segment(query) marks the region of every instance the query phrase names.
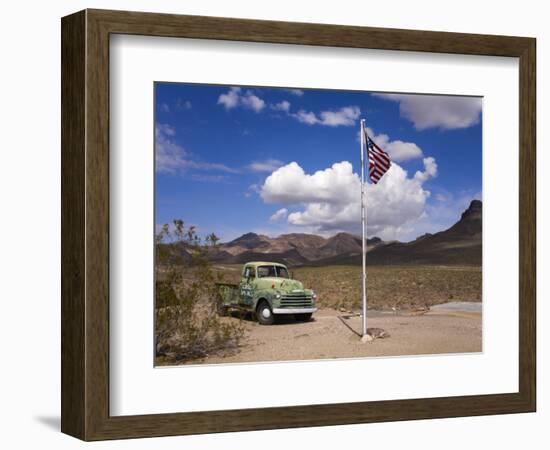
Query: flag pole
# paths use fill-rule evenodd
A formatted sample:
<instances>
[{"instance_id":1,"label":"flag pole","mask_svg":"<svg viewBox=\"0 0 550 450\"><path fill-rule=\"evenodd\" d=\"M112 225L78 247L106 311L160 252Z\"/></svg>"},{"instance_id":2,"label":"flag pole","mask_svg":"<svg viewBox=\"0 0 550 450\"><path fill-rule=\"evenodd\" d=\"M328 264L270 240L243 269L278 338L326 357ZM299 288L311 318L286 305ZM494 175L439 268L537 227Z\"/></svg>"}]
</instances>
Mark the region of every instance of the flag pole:
<instances>
[{"instance_id":1,"label":"flag pole","mask_svg":"<svg viewBox=\"0 0 550 450\"><path fill-rule=\"evenodd\" d=\"M367 147L366 134L365 119L361 119L361 211L362 233L362 320L362 340L365 341L369 340L367 333L367 293L366 286L367 282L366 263L366 242L367 214L365 202L365 162L369 163L368 162L368 157L366 162L365 160L365 148Z\"/></svg>"}]
</instances>

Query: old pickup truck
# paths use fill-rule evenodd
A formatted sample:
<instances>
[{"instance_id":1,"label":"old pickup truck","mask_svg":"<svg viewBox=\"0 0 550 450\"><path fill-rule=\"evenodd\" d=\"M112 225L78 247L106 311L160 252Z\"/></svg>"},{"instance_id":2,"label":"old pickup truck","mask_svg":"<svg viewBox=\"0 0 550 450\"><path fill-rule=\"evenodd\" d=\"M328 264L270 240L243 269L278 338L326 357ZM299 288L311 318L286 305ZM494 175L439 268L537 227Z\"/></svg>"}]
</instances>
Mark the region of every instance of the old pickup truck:
<instances>
[{"instance_id":1,"label":"old pickup truck","mask_svg":"<svg viewBox=\"0 0 550 450\"><path fill-rule=\"evenodd\" d=\"M230 309L238 309L255 314L259 323L263 325L273 325L276 315L291 314L298 321L304 322L309 321L316 310L316 295L311 289L304 289L302 282L291 279L287 267L282 264L270 262L250 262L243 265L240 284L218 283L222 300L219 306L220 315L226 315Z\"/></svg>"}]
</instances>

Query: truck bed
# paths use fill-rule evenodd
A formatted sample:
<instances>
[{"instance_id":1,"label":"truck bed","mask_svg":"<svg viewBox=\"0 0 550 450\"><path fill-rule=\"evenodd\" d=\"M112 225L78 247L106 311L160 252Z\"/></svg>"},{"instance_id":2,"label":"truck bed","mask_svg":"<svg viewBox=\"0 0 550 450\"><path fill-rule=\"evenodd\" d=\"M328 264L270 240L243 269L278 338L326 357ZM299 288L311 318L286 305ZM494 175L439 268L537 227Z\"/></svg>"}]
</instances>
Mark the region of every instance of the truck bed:
<instances>
[{"instance_id":1,"label":"truck bed","mask_svg":"<svg viewBox=\"0 0 550 450\"><path fill-rule=\"evenodd\" d=\"M231 283L216 283L216 286L219 288L224 304L233 304L235 305L239 303L239 285Z\"/></svg>"}]
</instances>

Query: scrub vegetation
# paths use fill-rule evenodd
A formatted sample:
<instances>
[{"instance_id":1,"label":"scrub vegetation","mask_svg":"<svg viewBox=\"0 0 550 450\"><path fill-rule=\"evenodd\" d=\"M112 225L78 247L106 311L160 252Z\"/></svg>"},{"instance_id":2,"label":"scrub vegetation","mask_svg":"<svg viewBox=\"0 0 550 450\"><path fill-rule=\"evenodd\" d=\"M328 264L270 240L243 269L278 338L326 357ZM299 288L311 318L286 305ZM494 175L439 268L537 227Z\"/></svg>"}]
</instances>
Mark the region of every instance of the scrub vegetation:
<instances>
[{"instance_id":1,"label":"scrub vegetation","mask_svg":"<svg viewBox=\"0 0 550 450\"><path fill-rule=\"evenodd\" d=\"M244 335L243 323L237 319L229 320L218 316L217 312L221 297L215 283L223 280L223 274L212 270L211 264L206 257L207 248L216 245L218 239L213 233L202 243L193 226L186 228L182 220L175 220L170 227L167 223L156 236L155 327L156 364L171 362L182 362L214 354L229 354L236 351ZM191 257L183 260L178 256L183 245L188 251Z\"/></svg>"}]
</instances>

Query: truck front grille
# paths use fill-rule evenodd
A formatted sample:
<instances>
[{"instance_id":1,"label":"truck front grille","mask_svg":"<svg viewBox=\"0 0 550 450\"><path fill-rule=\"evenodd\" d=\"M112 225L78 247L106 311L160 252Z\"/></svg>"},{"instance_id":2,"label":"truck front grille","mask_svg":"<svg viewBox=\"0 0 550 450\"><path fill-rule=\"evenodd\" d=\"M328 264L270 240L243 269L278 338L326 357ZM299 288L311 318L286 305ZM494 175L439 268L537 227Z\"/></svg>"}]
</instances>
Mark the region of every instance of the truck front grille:
<instances>
[{"instance_id":1,"label":"truck front grille","mask_svg":"<svg viewBox=\"0 0 550 450\"><path fill-rule=\"evenodd\" d=\"M304 308L313 307L313 302L311 297L304 294L286 294L281 297L280 304L280 308Z\"/></svg>"}]
</instances>

